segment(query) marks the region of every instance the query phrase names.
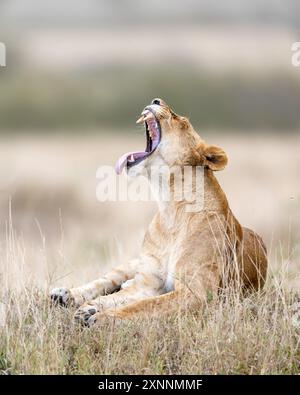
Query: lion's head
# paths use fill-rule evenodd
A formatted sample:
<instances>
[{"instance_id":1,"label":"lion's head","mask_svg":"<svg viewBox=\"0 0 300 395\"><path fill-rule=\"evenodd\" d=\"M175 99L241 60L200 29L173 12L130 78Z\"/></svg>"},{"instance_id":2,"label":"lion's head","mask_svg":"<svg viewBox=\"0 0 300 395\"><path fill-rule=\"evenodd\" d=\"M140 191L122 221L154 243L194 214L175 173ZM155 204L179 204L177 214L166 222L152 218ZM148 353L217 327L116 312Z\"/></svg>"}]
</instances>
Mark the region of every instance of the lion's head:
<instances>
[{"instance_id":1,"label":"lion's head","mask_svg":"<svg viewBox=\"0 0 300 395\"><path fill-rule=\"evenodd\" d=\"M146 147L145 151L129 152L120 157L116 164L116 170L119 175L125 166L129 172L133 168L140 171L155 166L165 165L166 166L204 166L212 170L221 170L227 165L227 157L225 152L219 147L206 144L196 132L187 118L176 114L162 99L157 98L152 100L151 104L145 107L137 123L144 123L146 133Z\"/></svg>"}]
</instances>

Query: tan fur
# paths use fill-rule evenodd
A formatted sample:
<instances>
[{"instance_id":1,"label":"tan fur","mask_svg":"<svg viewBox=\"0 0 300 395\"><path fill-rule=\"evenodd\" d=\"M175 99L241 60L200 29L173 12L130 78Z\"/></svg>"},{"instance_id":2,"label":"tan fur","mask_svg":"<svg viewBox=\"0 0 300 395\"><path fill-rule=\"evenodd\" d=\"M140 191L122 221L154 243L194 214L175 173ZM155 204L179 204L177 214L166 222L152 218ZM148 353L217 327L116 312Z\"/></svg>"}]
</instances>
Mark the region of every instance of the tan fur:
<instances>
[{"instance_id":1,"label":"tan fur","mask_svg":"<svg viewBox=\"0 0 300 395\"><path fill-rule=\"evenodd\" d=\"M75 314L76 319L90 325L102 319L105 315L123 318L128 318L155 311L162 314L191 309L201 310L209 298L214 297L225 286L235 286L242 291L258 290L264 285L267 268L266 249L260 237L248 228L242 228L230 210L226 197L213 173L224 168L227 163L227 156L221 148L206 144L194 130L188 119L175 114L161 99L161 104L151 106L160 122L162 134L161 142L153 154L136 166L147 172L151 166L204 166L204 202L202 210L198 212L187 212L185 200L177 201L173 199L168 202L158 202L159 210L150 224L146 233L139 258L116 268L102 278L84 286L69 290L61 289L53 291L52 295L60 295L60 299L65 303L74 303L81 306Z\"/></svg>"}]
</instances>

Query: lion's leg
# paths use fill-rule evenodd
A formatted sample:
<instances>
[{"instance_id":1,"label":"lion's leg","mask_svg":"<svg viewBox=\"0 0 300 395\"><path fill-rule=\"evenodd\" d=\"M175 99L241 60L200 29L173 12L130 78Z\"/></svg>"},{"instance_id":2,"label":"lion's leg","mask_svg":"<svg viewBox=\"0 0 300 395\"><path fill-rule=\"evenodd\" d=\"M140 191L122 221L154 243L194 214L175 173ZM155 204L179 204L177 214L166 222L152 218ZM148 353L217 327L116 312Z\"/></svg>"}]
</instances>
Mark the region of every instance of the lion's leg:
<instances>
[{"instance_id":1,"label":"lion's leg","mask_svg":"<svg viewBox=\"0 0 300 395\"><path fill-rule=\"evenodd\" d=\"M114 317L123 319L127 318L131 318L136 315L143 316L147 316L155 311L161 314L164 313L169 313L180 311L179 301L180 302L178 291L172 291L172 292L160 295L156 295L148 298L144 295L144 299L140 299L138 295L131 294L126 300L127 305L123 305L116 300L115 306L111 303L107 303L103 305L101 310L97 310L97 305L93 305L94 300L90 303L87 303L80 307L75 314L75 320L80 323L86 326L90 326L97 322L109 317ZM101 298L103 302L108 297Z\"/></svg>"},{"instance_id":2,"label":"lion's leg","mask_svg":"<svg viewBox=\"0 0 300 395\"><path fill-rule=\"evenodd\" d=\"M204 300L196 297L187 291L184 297L184 293L176 290L162 295L158 295L134 302L122 307L112 308L90 315L87 319L85 324L88 326L92 326L96 323L100 323L108 317L113 317L121 319L130 319L136 317L140 317L144 318L157 315L157 316L174 314L184 312L193 309L201 310L204 305Z\"/></svg>"},{"instance_id":3,"label":"lion's leg","mask_svg":"<svg viewBox=\"0 0 300 395\"><path fill-rule=\"evenodd\" d=\"M139 273L135 279L125 288L116 293L104 296L100 296L95 299L85 303L78 308L75 314L75 320L85 325L90 317L98 312L104 312L111 309L115 310L120 308L137 302L143 300L160 295L164 292L163 282L156 276L149 274L143 274Z\"/></svg>"},{"instance_id":4,"label":"lion's leg","mask_svg":"<svg viewBox=\"0 0 300 395\"><path fill-rule=\"evenodd\" d=\"M84 324L91 326L96 322L100 322L107 317L114 317L122 319L129 319L137 316L148 317L155 314L159 315L174 314L190 310L201 311L203 307L213 299L216 299L219 280L219 276L213 271L208 271L203 266L203 273L199 276L189 278L184 281L176 281L174 291L164 294L145 297L139 300L132 301L124 306L120 305L112 306L108 305L106 309L96 312L92 309L85 317Z\"/></svg>"},{"instance_id":5,"label":"lion's leg","mask_svg":"<svg viewBox=\"0 0 300 395\"><path fill-rule=\"evenodd\" d=\"M186 303L182 303L182 294L178 291L174 291L164 294L137 301L126 306L120 307L116 309L111 308L106 310L98 315L102 316L114 316L118 318L129 318L138 315L153 313L156 312L160 314L165 313L171 314L187 308ZM190 299L188 304L190 305L193 303L189 303L194 299Z\"/></svg>"},{"instance_id":6,"label":"lion's leg","mask_svg":"<svg viewBox=\"0 0 300 395\"><path fill-rule=\"evenodd\" d=\"M101 278L79 287L70 289L62 288L56 288L51 291L51 300L62 305L68 305L72 304L78 307L86 301L94 299L98 296L112 293L119 289L123 283L135 276L139 262L140 260L136 259L115 268Z\"/></svg>"}]
</instances>

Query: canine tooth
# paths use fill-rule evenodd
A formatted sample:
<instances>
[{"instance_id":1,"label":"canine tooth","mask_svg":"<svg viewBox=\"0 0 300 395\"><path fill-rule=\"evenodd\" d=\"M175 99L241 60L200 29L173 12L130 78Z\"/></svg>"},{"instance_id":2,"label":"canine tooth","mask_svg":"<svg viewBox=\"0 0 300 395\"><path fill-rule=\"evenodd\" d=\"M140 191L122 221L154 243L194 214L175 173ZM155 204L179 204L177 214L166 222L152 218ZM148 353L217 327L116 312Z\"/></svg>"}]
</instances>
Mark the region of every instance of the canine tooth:
<instances>
[{"instance_id":1,"label":"canine tooth","mask_svg":"<svg viewBox=\"0 0 300 395\"><path fill-rule=\"evenodd\" d=\"M137 125L139 123L141 123L147 120L148 119L149 119L149 114L152 118L152 114L149 110L145 110L141 113L141 117L136 121ZM148 117L145 116L147 116L148 114Z\"/></svg>"},{"instance_id":2,"label":"canine tooth","mask_svg":"<svg viewBox=\"0 0 300 395\"><path fill-rule=\"evenodd\" d=\"M144 122L144 117L146 116L142 115L136 122L138 124Z\"/></svg>"},{"instance_id":3,"label":"canine tooth","mask_svg":"<svg viewBox=\"0 0 300 395\"><path fill-rule=\"evenodd\" d=\"M133 153L130 157L129 161L132 162L134 162L134 158Z\"/></svg>"}]
</instances>

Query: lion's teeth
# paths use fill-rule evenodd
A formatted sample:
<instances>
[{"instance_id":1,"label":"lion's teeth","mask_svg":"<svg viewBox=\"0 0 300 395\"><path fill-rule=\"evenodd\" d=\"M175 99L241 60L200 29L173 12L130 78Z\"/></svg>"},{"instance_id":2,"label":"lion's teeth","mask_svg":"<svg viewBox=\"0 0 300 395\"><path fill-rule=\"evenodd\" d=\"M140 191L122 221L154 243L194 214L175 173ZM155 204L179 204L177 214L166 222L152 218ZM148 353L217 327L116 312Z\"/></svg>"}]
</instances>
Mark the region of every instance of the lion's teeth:
<instances>
[{"instance_id":1,"label":"lion's teeth","mask_svg":"<svg viewBox=\"0 0 300 395\"><path fill-rule=\"evenodd\" d=\"M150 113L144 117L144 121L150 120L153 116L153 115L154 114Z\"/></svg>"},{"instance_id":2,"label":"lion's teeth","mask_svg":"<svg viewBox=\"0 0 300 395\"><path fill-rule=\"evenodd\" d=\"M137 124L140 123L147 121L147 120L152 118L153 116L153 115L149 110L145 110L141 113L141 117L136 121Z\"/></svg>"},{"instance_id":3,"label":"lion's teeth","mask_svg":"<svg viewBox=\"0 0 300 395\"><path fill-rule=\"evenodd\" d=\"M144 115L143 115L135 122L138 124L144 122Z\"/></svg>"},{"instance_id":4,"label":"lion's teeth","mask_svg":"<svg viewBox=\"0 0 300 395\"><path fill-rule=\"evenodd\" d=\"M134 158L133 153L130 157L129 162L134 162Z\"/></svg>"}]
</instances>

